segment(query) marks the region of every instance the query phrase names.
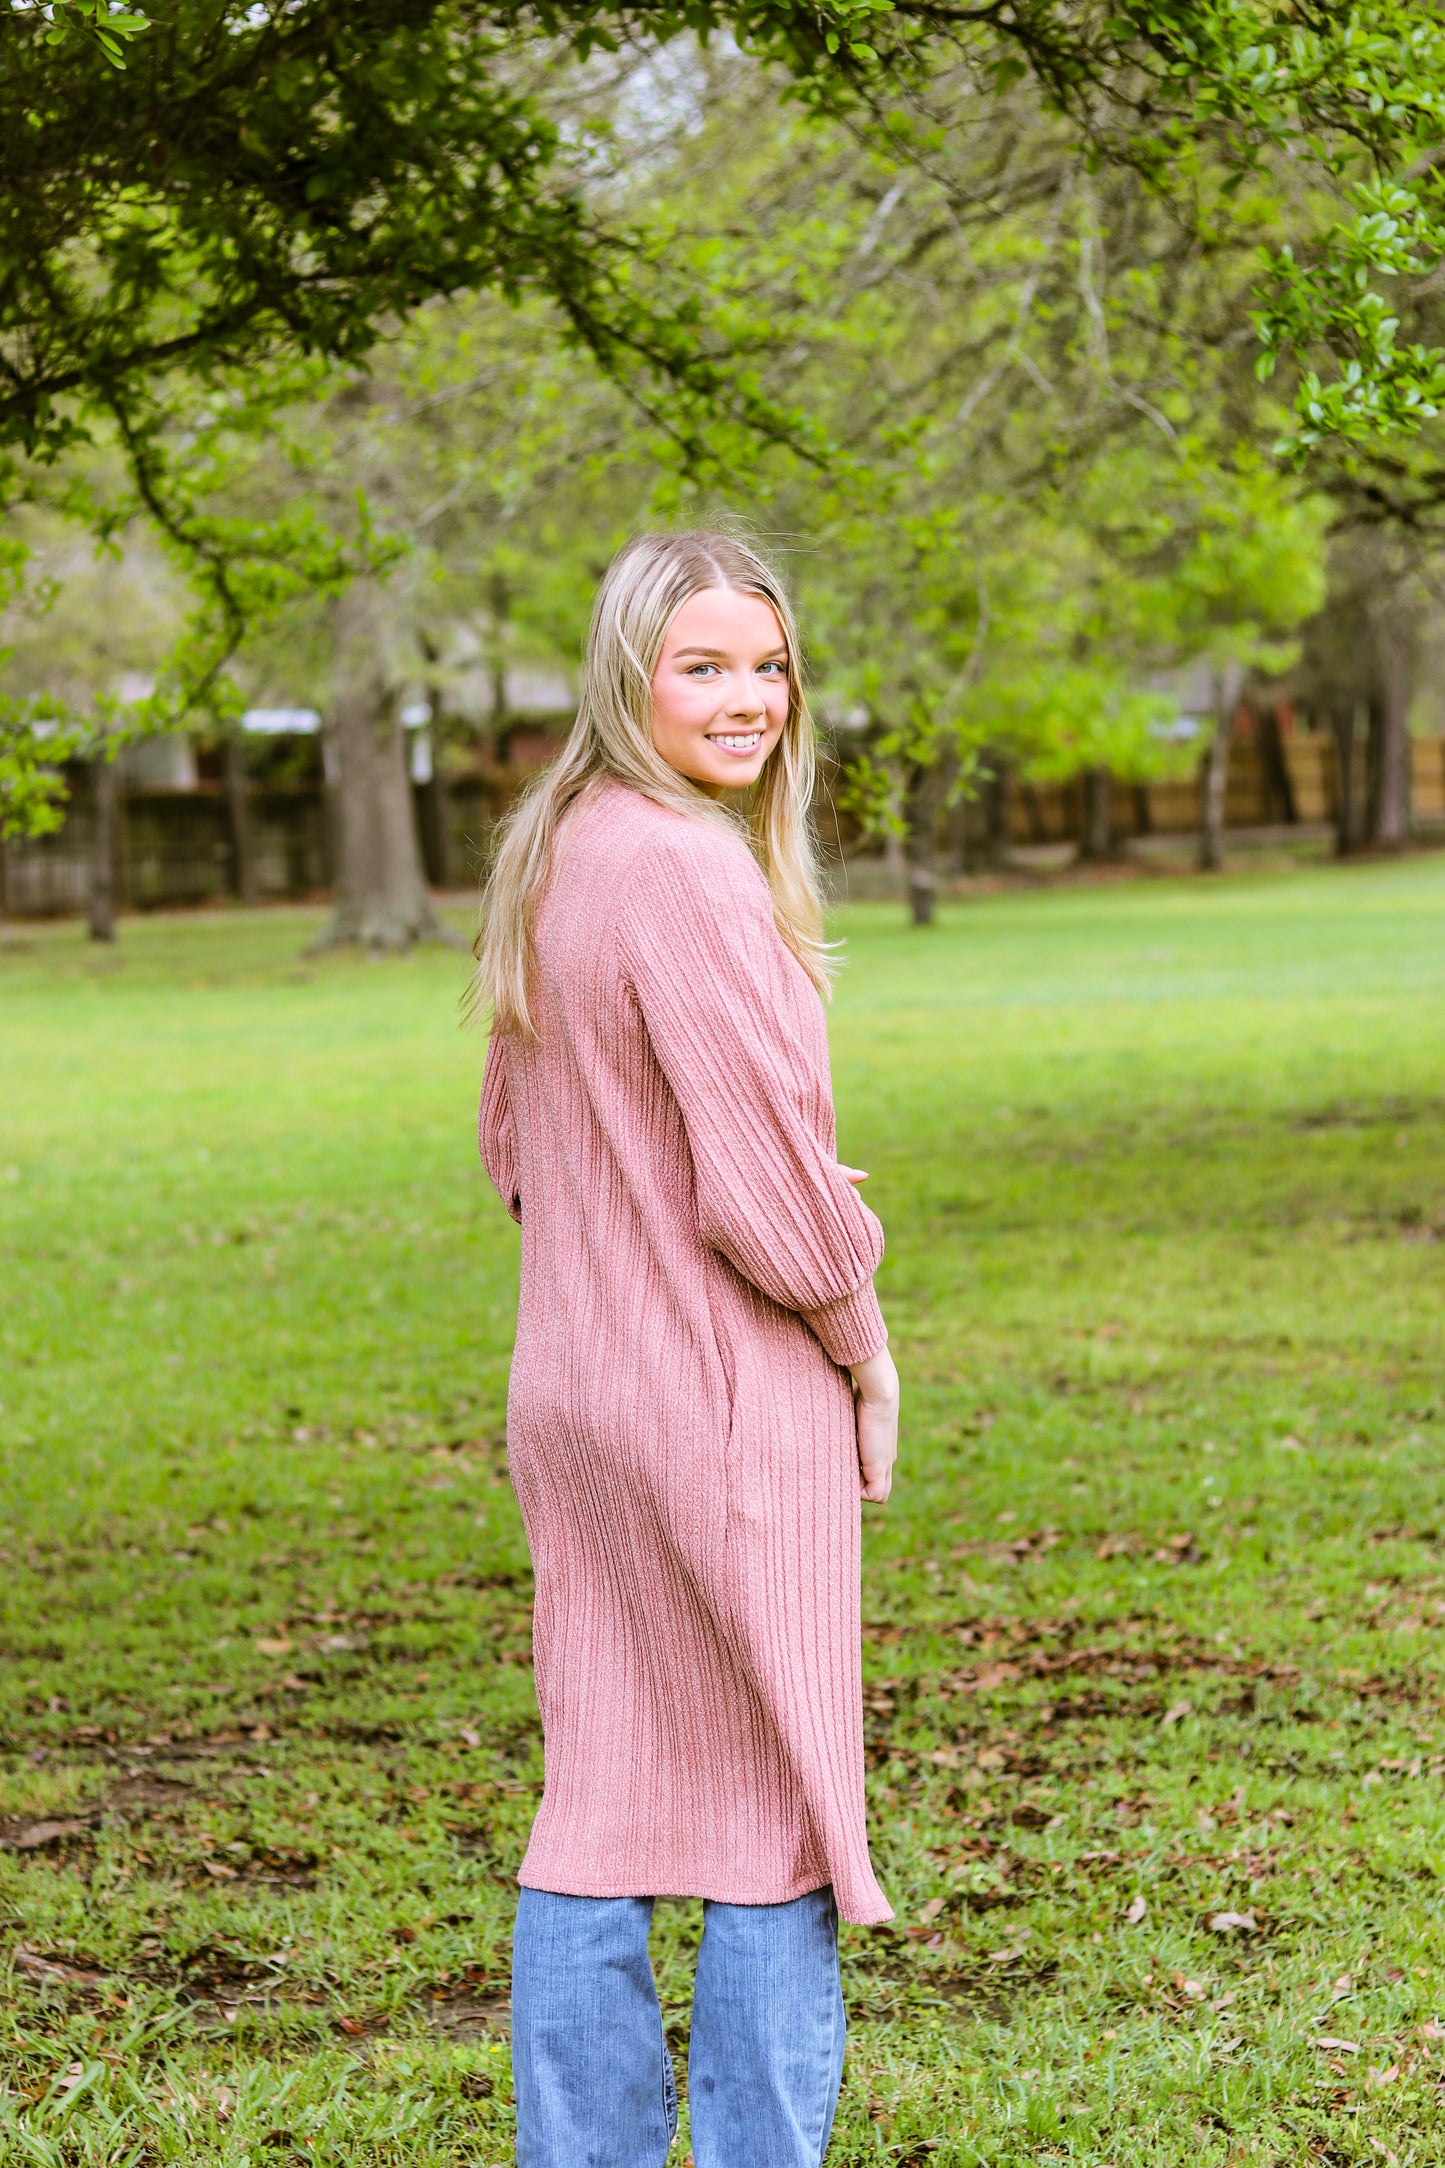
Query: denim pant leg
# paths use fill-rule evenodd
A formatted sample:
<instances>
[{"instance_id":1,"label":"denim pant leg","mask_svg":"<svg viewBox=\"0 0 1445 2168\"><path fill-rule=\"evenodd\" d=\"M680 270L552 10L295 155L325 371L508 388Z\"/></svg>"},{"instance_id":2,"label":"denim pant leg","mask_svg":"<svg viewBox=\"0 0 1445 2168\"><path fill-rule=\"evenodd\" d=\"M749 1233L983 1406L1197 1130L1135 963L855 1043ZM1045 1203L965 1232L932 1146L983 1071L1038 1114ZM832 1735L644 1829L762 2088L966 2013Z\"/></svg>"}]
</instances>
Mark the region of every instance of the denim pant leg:
<instances>
[{"instance_id":1,"label":"denim pant leg","mask_svg":"<svg viewBox=\"0 0 1445 2168\"><path fill-rule=\"evenodd\" d=\"M521 1889L513 1946L512 2047L518 2127L518 2168L662 2168L677 2125L676 2093L647 1946L653 1906L649 1898L594 1899Z\"/></svg>"},{"instance_id":2,"label":"denim pant leg","mask_svg":"<svg viewBox=\"0 0 1445 2168\"><path fill-rule=\"evenodd\" d=\"M831 1889L825 1887L786 1904L767 1906L708 1903L704 1909L704 1930L697 1969L689 2059L689 2096L695 2168L819 2168L828 2143L842 2074L845 2030L837 1945L837 1916Z\"/></svg>"}]
</instances>

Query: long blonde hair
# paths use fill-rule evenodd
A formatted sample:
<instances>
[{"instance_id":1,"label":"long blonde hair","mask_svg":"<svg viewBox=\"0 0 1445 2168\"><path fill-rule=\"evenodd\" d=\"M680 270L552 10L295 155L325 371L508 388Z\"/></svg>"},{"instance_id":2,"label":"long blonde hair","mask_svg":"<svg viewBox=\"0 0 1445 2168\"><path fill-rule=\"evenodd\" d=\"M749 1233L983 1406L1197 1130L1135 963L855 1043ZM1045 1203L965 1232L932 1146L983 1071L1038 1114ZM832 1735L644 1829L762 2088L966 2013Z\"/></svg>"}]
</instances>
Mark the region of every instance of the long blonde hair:
<instances>
[{"instance_id":1,"label":"long blonde hair","mask_svg":"<svg viewBox=\"0 0 1445 2168\"><path fill-rule=\"evenodd\" d=\"M778 933L825 996L831 976L810 820L815 771L815 730L802 690L796 622L780 579L752 548L727 535L698 531L638 536L617 552L598 589L589 629L576 719L560 755L530 786L503 822L484 896L478 968L467 1006L476 1015L490 1006L493 1029L537 1037L528 997L535 970L534 916L547 882L559 822L581 795L600 780L612 779L677 812L737 827L735 819L659 756L652 741L652 682L667 628L684 601L703 588L729 588L767 600L783 632L788 658L789 707L783 734L751 792L745 827L769 883Z\"/></svg>"}]
</instances>

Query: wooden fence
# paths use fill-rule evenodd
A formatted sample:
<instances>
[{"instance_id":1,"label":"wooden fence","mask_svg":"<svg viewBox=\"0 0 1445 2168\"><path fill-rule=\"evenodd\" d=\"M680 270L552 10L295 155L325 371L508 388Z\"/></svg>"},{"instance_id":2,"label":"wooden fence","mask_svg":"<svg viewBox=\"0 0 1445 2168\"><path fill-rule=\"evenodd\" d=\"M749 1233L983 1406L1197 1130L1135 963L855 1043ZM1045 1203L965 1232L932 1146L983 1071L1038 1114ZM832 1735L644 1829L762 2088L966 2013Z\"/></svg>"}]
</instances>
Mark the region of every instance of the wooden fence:
<instances>
[{"instance_id":1,"label":"wooden fence","mask_svg":"<svg viewBox=\"0 0 1445 2168\"><path fill-rule=\"evenodd\" d=\"M116 902L140 909L211 902L238 893L238 861L228 803L218 784L189 791L127 790L121 794ZM248 793L248 823L256 892L265 899L300 898L325 892L334 880L329 800L322 784L253 785ZM1279 776L1271 777L1254 742L1238 739L1232 744L1225 824L1234 829L1331 821L1338 808L1337 756L1333 738L1300 734L1281 740L1289 793L1282 805ZM83 911L89 899L94 813L87 775L76 773L64 823L52 836L0 843L0 914L14 917ZM531 770L518 767L415 786L418 829L428 878L439 887L466 887L478 878L487 835ZM1198 787L1192 780L1114 787L1113 827L1120 838L1188 833L1198 821ZM1082 782L1078 778L1059 785L1022 785L1011 794L1010 831L1014 845L1075 841L1082 831ZM1445 822L1445 737L1412 739L1412 812L1417 827ZM1363 791L1363 751L1356 789Z\"/></svg>"},{"instance_id":2,"label":"wooden fence","mask_svg":"<svg viewBox=\"0 0 1445 2168\"><path fill-rule=\"evenodd\" d=\"M1333 822L1339 810L1338 756L1334 739L1323 734L1297 734L1281 740L1285 790L1251 739L1235 739L1231 745L1225 816L1226 828L1241 829ZM1189 833L1199 821L1199 790L1195 778L1133 786L1116 783L1112 795L1114 832L1122 838ZM1082 778L1055 785L1024 785L1012 795L1010 837L1018 845L1076 840L1082 832ZM1413 822L1422 828L1445 822L1445 737L1412 738L1411 802ZM1365 749L1356 746L1355 803L1363 803L1365 788Z\"/></svg>"},{"instance_id":3,"label":"wooden fence","mask_svg":"<svg viewBox=\"0 0 1445 2168\"><path fill-rule=\"evenodd\" d=\"M208 903L239 893L239 860L229 807L223 790L205 786L190 791L124 790L120 795L116 876L116 903L138 909ZM281 788L252 788L248 793L248 826L255 891L263 900L295 899L323 893L333 885L334 867L329 801L324 786L315 784ZM63 825L51 835L0 843L0 916L38 916L83 911L89 900L95 816L88 780L81 776L71 794ZM501 769L484 781L464 778L446 787L416 785L417 818L428 878L440 886L466 885L476 879L486 835L523 777Z\"/></svg>"}]
</instances>

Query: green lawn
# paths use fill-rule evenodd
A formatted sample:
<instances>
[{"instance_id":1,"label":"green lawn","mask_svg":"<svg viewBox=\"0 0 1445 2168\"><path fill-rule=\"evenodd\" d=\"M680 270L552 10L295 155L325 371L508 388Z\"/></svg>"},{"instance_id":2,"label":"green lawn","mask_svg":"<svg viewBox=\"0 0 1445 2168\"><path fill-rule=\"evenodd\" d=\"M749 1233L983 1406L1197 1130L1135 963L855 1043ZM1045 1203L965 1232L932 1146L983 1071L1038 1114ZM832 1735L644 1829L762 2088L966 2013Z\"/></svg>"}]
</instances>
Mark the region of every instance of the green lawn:
<instances>
[{"instance_id":1,"label":"green lawn","mask_svg":"<svg viewBox=\"0 0 1445 2168\"><path fill-rule=\"evenodd\" d=\"M832 1018L843 1156L866 1167L891 1246L880 1278L908 1393L905 1458L893 1505L867 1522L865 1611L875 1847L897 1924L844 1936L853 2037L832 2164L1438 2163L1445 2155L1445 1715L1438 1645L1445 1631L1445 860L1010 895L950 908L924 933L881 905L842 914L850 956ZM455 1028L460 958L301 961L313 920L301 911L126 924L116 954L94 954L69 924L0 939L0 2163L496 2163L511 2157L505 2007L509 1912L541 1762L528 1659L529 1568L504 1464L503 1407L518 1244L474 1156L480 1041ZM668 2016L681 2048L697 1907L661 1907L656 1942Z\"/></svg>"}]
</instances>

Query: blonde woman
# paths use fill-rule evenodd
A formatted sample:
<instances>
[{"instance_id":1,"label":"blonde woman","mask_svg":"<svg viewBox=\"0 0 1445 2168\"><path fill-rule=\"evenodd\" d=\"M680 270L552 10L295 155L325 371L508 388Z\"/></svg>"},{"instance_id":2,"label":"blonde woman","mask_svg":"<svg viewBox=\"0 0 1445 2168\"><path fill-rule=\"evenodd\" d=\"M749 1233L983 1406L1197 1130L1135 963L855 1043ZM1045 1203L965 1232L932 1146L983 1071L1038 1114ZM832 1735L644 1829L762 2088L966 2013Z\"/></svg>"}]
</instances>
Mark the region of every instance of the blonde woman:
<instances>
[{"instance_id":1,"label":"blonde woman","mask_svg":"<svg viewBox=\"0 0 1445 2168\"><path fill-rule=\"evenodd\" d=\"M688 2060L692 2145L697 2168L817 2168L828 2143L844 2055L836 1918L871 1924L892 1916L869 1863L864 1817L859 1612L859 1501L887 1499L896 1447L898 1384L872 1282L883 1237L836 1151L823 1008L829 970L807 824L814 763L793 616L773 572L735 539L702 533L642 537L618 554L596 597L577 720L563 752L509 821L489 884L478 991L493 1013L480 1116L482 1156L522 1235L521 1304L508 1407L509 1458L534 1560L536 1681L545 1734L545 1790L524 1861L514 1944L513 2039L520 2168L661 2168L676 2130L676 2097L646 1945L654 1898L664 1894L705 1900Z\"/></svg>"}]
</instances>

